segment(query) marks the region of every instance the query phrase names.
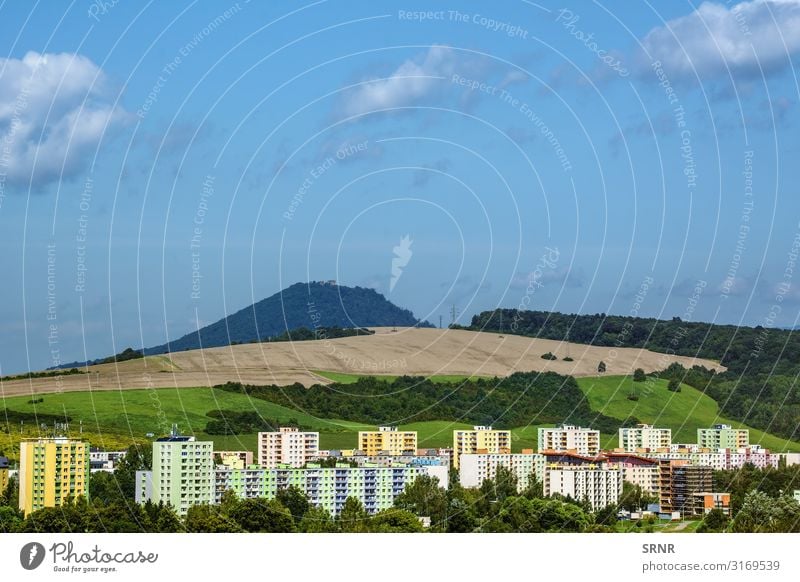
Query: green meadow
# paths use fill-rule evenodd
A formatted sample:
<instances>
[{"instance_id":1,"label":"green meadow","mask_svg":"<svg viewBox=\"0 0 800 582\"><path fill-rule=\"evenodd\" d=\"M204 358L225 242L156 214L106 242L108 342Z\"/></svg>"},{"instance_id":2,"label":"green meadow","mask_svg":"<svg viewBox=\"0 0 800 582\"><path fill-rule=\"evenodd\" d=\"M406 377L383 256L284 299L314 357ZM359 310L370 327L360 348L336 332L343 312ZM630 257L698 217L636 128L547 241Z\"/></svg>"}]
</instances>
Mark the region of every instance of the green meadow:
<instances>
[{"instance_id":1,"label":"green meadow","mask_svg":"<svg viewBox=\"0 0 800 582\"><path fill-rule=\"evenodd\" d=\"M742 423L720 416L718 403L695 388L681 384L681 392L670 392L667 388L667 381L648 377L646 382L635 383L630 376L610 376L577 378L577 382L588 400L592 409L603 414L622 420L632 416L643 422L672 429L673 442L689 443L696 442L698 428L707 428L718 423L729 424L737 428L748 428L750 432L750 441L776 452L800 451L800 443L781 438L747 426ZM629 400L628 395L635 391L639 399L635 401ZM604 440L604 446L608 446L608 441Z\"/></svg>"},{"instance_id":2,"label":"green meadow","mask_svg":"<svg viewBox=\"0 0 800 582\"><path fill-rule=\"evenodd\" d=\"M41 395L44 401L33 404L28 396L5 398L0 408L17 411L53 414L70 418L70 436L80 436L105 448L117 448L149 440L148 433L158 436L167 433L174 422L183 434L193 434L199 439L213 440L218 450L244 449L256 450L256 434L230 435L209 435L204 432L209 412L215 409L258 412L262 417L284 423L296 423L308 429L320 431L321 448L355 448L358 430L373 430L375 426L334 419L321 419L307 413L244 395L210 388L160 388L162 389L82 392ZM663 379L634 384L629 376L608 376L576 379L593 410L621 420L631 417L659 426L672 428L674 442L695 442L697 428L707 427L720 422L739 427L748 427L720 416L717 402L695 389L683 384L679 393L669 392ZM400 425L401 430L417 430L420 447L446 447L452 445L452 430L472 426L456 419L417 422ZM28 422L23 426L5 423L0 417L0 450L14 458L20 437L38 436L40 428ZM751 441L775 451L800 451L800 444L750 428ZM512 428L513 451L537 447L537 430L540 425ZM617 447L617 435L601 434L603 447ZM440 382L460 382L466 377L440 377ZM628 396L634 389L639 397L637 401L628 400Z\"/></svg>"}]
</instances>

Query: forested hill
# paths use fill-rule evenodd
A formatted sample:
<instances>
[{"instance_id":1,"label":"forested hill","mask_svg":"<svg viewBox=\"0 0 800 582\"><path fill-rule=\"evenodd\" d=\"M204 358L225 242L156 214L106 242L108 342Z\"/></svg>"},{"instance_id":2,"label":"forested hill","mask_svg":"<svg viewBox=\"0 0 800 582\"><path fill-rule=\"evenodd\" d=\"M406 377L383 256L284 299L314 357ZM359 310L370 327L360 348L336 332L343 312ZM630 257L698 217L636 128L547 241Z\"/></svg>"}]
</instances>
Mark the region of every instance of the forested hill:
<instances>
[{"instance_id":1,"label":"forested hill","mask_svg":"<svg viewBox=\"0 0 800 582\"><path fill-rule=\"evenodd\" d=\"M686 322L677 317L670 320L663 320L601 314L587 315L566 314L538 311L519 311L512 308L483 312L473 317L469 329L477 331L494 331L557 340L564 340L591 345L644 348L658 352L717 360L732 371L741 372L792 373L798 369L800 350L800 333L776 328L740 327L699 322ZM772 369L777 362L778 368Z\"/></svg>"},{"instance_id":2,"label":"forested hill","mask_svg":"<svg viewBox=\"0 0 800 582\"><path fill-rule=\"evenodd\" d=\"M604 346L637 347L659 352L718 360L729 370L717 375L705 370L681 371L679 366L671 366L668 375L675 376L705 392L719 403L723 414L759 428L793 439L800 435L800 385L797 380L800 369L800 335L797 331L758 327L740 327L699 322L687 322L677 318L662 320L601 314L582 315L502 309L480 313L472 318L470 329L477 331L491 331Z\"/></svg>"},{"instance_id":3,"label":"forested hill","mask_svg":"<svg viewBox=\"0 0 800 582\"><path fill-rule=\"evenodd\" d=\"M297 283L273 295L205 327L166 344L144 350L148 355L187 350L266 340L300 328L310 329L391 326L415 326L430 327L430 323L418 321L411 311L396 306L374 290L368 288L337 285L331 282L313 282L309 283Z\"/></svg>"},{"instance_id":4,"label":"forested hill","mask_svg":"<svg viewBox=\"0 0 800 582\"><path fill-rule=\"evenodd\" d=\"M448 419L480 425L491 425L497 428L509 428L542 424L570 423L591 426L608 434L616 433L620 426L634 426L639 421L632 416L622 421L593 410L573 377L560 375L553 372L517 372L502 380L477 378L460 382L457 386L435 383L428 378L402 376L390 383L375 377L363 377L353 384L317 385L307 388L299 384L288 386L249 386L236 383L215 386L216 389L239 393L310 413L320 418L333 418L370 424L401 423Z\"/></svg>"}]
</instances>

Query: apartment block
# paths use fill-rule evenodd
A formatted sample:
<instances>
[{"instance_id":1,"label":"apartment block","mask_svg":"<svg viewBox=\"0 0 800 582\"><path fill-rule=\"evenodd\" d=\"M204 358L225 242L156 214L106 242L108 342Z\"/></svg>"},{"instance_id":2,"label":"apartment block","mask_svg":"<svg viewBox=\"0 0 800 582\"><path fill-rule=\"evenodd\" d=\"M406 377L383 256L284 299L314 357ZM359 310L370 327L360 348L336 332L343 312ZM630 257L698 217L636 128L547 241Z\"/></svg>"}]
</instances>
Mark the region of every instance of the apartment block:
<instances>
[{"instance_id":1,"label":"apartment block","mask_svg":"<svg viewBox=\"0 0 800 582\"><path fill-rule=\"evenodd\" d=\"M305 493L311 504L322 507L333 515L338 515L348 497L353 497L359 500L370 514L391 508L396 498L404 489L421 475L426 474L438 478L441 485L446 487L448 482L448 467L444 465L432 466L403 465L399 466L352 466L348 463L339 463L334 467L322 467L317 464L311 463L303 468L284 466L269 469L258 467L235 469L219 466L215 472L215 501L219 503L225 490L232 490L241 498L274 498L281 489L295 486Z\"/></svg>"},{"instance_id":2,"label":"apartment block","mask_svg":"<svg viewBox=\"0 0 800 582\"><path fill-rule=\"evenodd\" d=\"M253 455L252 451L215 451L214 455L216 464L220 464L232 467L233 468L244 468L253 465Z\"/></svg>"},{"instance_id":3,"label":"apartment block","mask_svg":"<svg viewBox=\"0 0 800 582\"><path fill-rule=\"evenodd\" d=\"M770 467L778 469L780 461L781 455L759 447L748 447L736 449L726 449L722 452L725 457L725 468L729 470L743 467L746 464L750 464L758 468L762 469Z\"/></svg>"},{"instance_id":4,"label":"apartment block","mask_svg":"<svg viewBox=\"0 0 800 582\"><path fill-rule=\"evenodd\" d=\"M511 452L511 432L507 430L496 430L489 426L474 426L472 430L453 430L453 467L458 469L460 456L464 454L476 454L480 453L491 454L506 454Z\"/></svg>"},{"instance_id":5,"label":"apartment block","mask_svg":"<svg viewBox=\"0 0 800 582\"><path fill-rule=\"evenodd\" d=\"M294 427L282 427L276 432L258 432L258 464L265 468L273 468L283 464L298 468L311 461L318 456L319 446L319 432L302 432Z\"/></svg>"},{"instance_id":6,"label":"apartment block","mask_svg":"<svg viewBox=\"0 0 800 582\"><path fill-rule=\"evenodd\" d=\"M126 451L102 451L91 446L90 451L90 471L93 473L99 471L112 472L115 470L116 466L126 455Z\"/></svg>"},{"instance_id":7,"label":"apartment block","mask_svg":"<svg viewBox=\"0 0 800 582\"><path fill-rule=\"evenodd\" d=\"M89 443L63 438L24 439L20 444L19 483L19 508L26 516L32 512L47 507L58 507L68 498L75 498L82 495L88 497L88 483L90 471L89 454Z\"/></svg>"},{"instance_id":8,"label":"apartment block","mask_svg":"<svg viewBox=\"0 0 800 582\"><path fill-rule=\"evenodd\" d=\"M600 453L600 431L571 425L563 425L555 428L538 428L538 451L574 452L580 455L595 456Z\"/></svg>"},{"instance_id":9,"label":"apartment block","mask_svg":"<svg viewBox=\"0 0 800 582\"><path fill-rule=\"evenodd\" d=\"M730 493L704 492L693 493L691 500L691 515L704 515L708 513L713 509L719 509L726 515L730 516Z\"/></svg>"},{"instance_id":10,"label":"apartment block","mask_svg":"<svg viewBox=\"0 0 800 582\"><path fill-rule=\"evenodd\" d=\"M578 465L554 464L546 467L543 487L545 496L557 494L580 501L587 500L594 511L618 502L622 493L623 479L623 472L617 467L613 467L603 463L597 464L584 464Z\"/></svg>"},{"instance_id":11,"label":"apartment block","mask_svg":"<svg viewBox=\"0 0 800 582\"><path fill-rule=\"evenodd\" d=\"M635 427L619 428L619 447L626 452L637 452L643 450L645 451L668 448L672 445L671 429L665 428L656 428L651 425L643 424L639 424Z\"/></svg>"},{"instance_id":12,"label":"apartment block","mask_svg":"<svg viewBox=\"0 0 800 582\"><path fill-rule=\"evenodd\" d=\"M661 452L643 453L643 455L655 460L666 460L685 461L692 465L701 465L708 466L715 470L732 470L741 468L746 464L751 464L758 468L778 467L782 455L770 452L769 450L758 447L749 447L732 450L724 449L713 451L696 447L690 451L686 449L682 452Z\"/></svg>"},{"instance_id":13,"label":"apartment block","mask_svg":"<svg viewBox=\"0 0 800 582\"><path fill-rule=\"evenodd\" d=\"M396 426L380 426L377 431L359 431L358 436L358 449L368 456L383 454L386 455L394 455L413 454L417 448L417 431L399 431Z\"/></svg>"},{"instance_id":14,"label":"apartment block","mask_svg":"<svg viewBox=\"0 0 800 582\"><path fill-rule=\"evenodd\" d=\"M749 431L746 429L733 429L731 425L721 424L717 424L710 428L697 430L697 443L699 447L713 450L724 449L735 449L744 448L749 446Z\"/></svg>"},{"instance_id":15,"label":"apartment block","mask_svg":"<svg viewBox=\"0 0 800 582\"><path fill-rule=\"evenodd\" d=\"M347 462L362 466L368 465L375 466L410 465L419 466L450 466L450 456L445 454L440 455L436 454L412 454L396 455L392 456L388 455L359 455L348 457L343 457Z\"/></svg>"},{"instance_id":16,"label":"apartment block","mask_svg":"<svg viewBox=\"0 0 800 582\"><path fill-rule=\"evenodd\" d=\"M490 454L461 454L459 469L459 480L461 485L466 488L479 488L486 479L495 479L497 472L497 468L501 466L510 470L516 477L518 491L523 492L531 483L531 479L543 482L546 458L542 455L536 454L528 448L520 453Z\"/></svg>"},{"instance_id":17,"label":"apartment block","mask_svg":"<svg viewBox=\"0 0 800 582\"><path fill-rule=\"evenodd\" d=\"M660 473L659 477L660 481L660 508L662 513L679 512L683 515L696 515L697 507L694 495L701 493L713 491L713 470L711 466L693 465L684 460L661 460L659 464Z\"/></svg>"},{"instance_id":18,"label":"apartment block","mask_svg":"<svg viewBox=\"0 0 800 582\"><path fill-rule=\"evenodd\" d=\"M0 494L2 494L5 490L8 485L9 477L9 462L8 458L0 456Z\"/></svg>"},{"instance_id":19,"label":"apartment block","mask_svg":"<svg viewBox=\"0 0 800 582\"><path fill-rule=\"evenodd\" d=\"M136 484L136 497L139 502L150 500L156 504L160 502L171 505L178 515L184 516L192 505L207 504L214 502L214 482L213 441L195 441L194 437L173 435L161 438L153 442L152 471L137 471Z\"/></svg>"},{"instance_id":20,"label":"apartment block","mask_svg":"<svg viewBox=\"0 0 800 582\"><path fill-rule=\"evenodd\" d=\"M657 495L659 494L660 480L660 473L659 464L657 460L634 454L609 452L605 454L609 466L621 469L623 480L639 486L646 492Z\"/></svg>"}]
</instances>

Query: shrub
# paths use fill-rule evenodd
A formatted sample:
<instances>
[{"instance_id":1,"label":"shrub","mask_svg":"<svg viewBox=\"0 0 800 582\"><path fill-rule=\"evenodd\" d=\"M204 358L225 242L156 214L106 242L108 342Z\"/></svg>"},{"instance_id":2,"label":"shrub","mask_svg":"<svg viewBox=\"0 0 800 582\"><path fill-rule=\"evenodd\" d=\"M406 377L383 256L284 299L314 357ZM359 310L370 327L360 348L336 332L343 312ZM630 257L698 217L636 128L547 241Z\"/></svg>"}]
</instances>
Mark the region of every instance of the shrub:
<instances>
[{"instance_id":1,"label":"shrub","mask_svg":"<svg viewBox=\"0 0 800 582\"><path fill-rule=\"evenodd\" d=\"M546 353L541 355L541 358L547 360L557 360L557 358L552 352L548 352Z\"/></svg>"}]
</instances>

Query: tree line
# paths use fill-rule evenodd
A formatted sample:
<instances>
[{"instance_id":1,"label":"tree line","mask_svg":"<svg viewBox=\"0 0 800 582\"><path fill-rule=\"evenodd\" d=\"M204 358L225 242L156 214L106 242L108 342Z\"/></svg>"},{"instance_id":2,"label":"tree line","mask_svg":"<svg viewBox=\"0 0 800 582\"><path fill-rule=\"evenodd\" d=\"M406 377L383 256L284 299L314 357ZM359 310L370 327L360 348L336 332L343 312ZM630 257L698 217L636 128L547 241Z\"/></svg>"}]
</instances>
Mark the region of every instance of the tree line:
<instances>
[{"instance_id":1,"label":"tree line","mask_svg":"<svg viewBox=\"0 0 800 582\"><path fill-rule=\"evenodd\" d=\"M363 377L353 384L314 385L308 388L298 383L290 386L254 386L231 382L214 388L243 394L294 409L299 409L319 417L378 424L391 420L407 422L448 419L506 428L539 424L567 422L588 425L605 432L615 432L619 427L637 424L637 419L631 418L623 422L593 411L573 377L553 373L519 372L505 378L486 379L482 378L466 380L456 385L438 384L422 377L402 376L390 382L374 377Z\"/></svg>"},{"instance_id":2,"label":"tree line","mask_svg":"<svg viewBox=\"0 0 800 582\"><path fill-rule=\"evenodd\" d=\"M582 315L508 309L498 309L474 315L468 330L491 331L601 346L643 348L662 353L716 360L728 369L720 373L700 367L693 371L673 368L669 376L703 391L718 402L722 414L768 432L793 440L800 438L800 386L795 379L800 372L800 334L795 331L758 326L748 327L684 321L677 317L667 320L599 314Z\"/></svg>"}]
</instances>

